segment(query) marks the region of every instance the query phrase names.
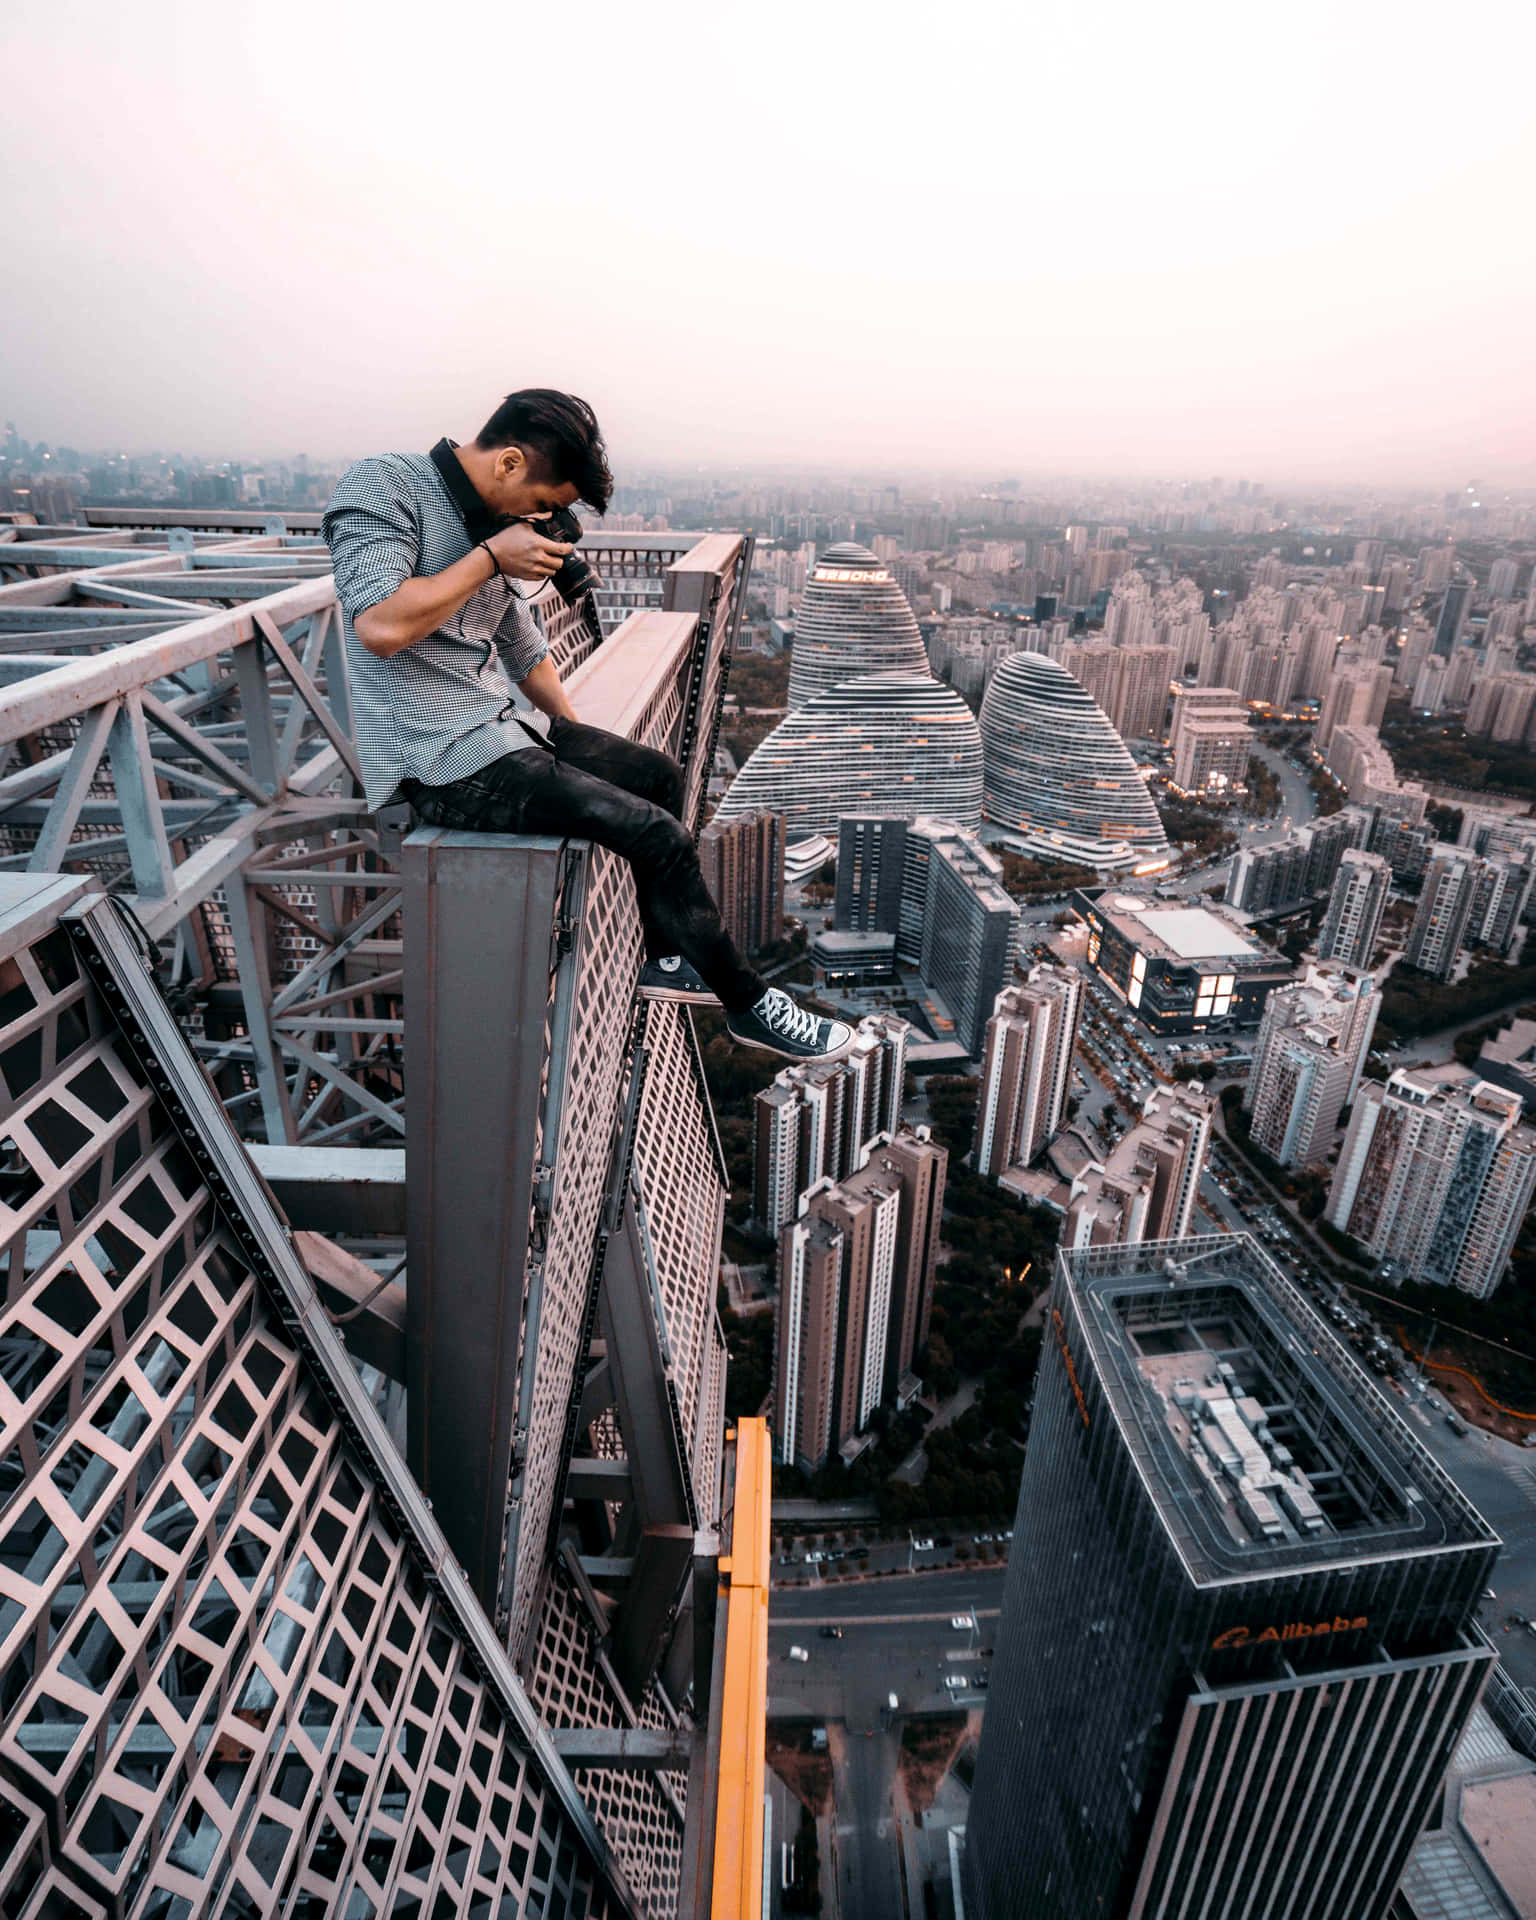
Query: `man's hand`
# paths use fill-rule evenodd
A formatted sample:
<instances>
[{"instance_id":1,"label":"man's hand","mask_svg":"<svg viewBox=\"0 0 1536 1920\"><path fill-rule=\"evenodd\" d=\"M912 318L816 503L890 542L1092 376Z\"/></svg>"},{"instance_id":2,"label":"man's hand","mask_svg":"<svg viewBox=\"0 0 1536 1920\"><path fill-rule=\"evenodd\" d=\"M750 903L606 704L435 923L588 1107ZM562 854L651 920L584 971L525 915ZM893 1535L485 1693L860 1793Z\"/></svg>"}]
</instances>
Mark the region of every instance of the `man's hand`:
<instances>
[{"instance_id":1,"label":"man's hand","mask_svg":"<svg viewBox=\"0 0 1536 1920\"><path fill-rule=\"evenodd\" d=\"M499 570L506 575L532 581L542 581L553 576L573 550L572 545L551 540L543 536L534 525L519 521L500 530L485 543L496 560Z\"/></svg>"}]
</instances>

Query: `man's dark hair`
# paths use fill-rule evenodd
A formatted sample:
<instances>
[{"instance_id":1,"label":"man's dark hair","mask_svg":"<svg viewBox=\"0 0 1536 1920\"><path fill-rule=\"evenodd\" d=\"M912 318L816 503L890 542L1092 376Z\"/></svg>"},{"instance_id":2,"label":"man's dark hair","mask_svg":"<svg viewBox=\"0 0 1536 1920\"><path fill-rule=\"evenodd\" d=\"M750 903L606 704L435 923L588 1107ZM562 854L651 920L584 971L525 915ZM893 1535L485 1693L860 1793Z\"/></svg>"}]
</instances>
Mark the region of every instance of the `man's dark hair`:
<instances>
[{"instance_id":1,"label":"man's dark hair","mask_svg":"<svg viewBox=\"0 0 1536 1920\"><path fill-rule=\"evenodd\" d=\"M596 416L588 403L576 396L551 389L527 389L509 393L476 436L479 449L490 450L514 444L539 455L555 482L576 485L579 497L601 513L606 511L614 485L607 461L606 450Z\"/></svg>"}]
</instances>

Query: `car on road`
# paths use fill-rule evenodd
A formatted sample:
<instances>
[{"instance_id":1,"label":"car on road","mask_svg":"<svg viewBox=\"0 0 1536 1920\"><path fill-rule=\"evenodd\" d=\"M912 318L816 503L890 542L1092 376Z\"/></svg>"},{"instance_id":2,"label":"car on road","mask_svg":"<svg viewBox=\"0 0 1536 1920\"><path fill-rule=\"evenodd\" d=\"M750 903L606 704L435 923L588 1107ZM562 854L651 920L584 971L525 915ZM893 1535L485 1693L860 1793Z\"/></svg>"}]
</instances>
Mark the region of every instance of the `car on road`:
<instances>
[{"instance_id":1,"label":"car on road","mask_svg":"<svg viewBox=\"0 0 1536 1920\"><path fill-rule=\"evenodd\" d=\"M967 1675L960 1673L950 1673L945 1676L944 1685L947 1691L953 1693L965 1690L970 1685Z\"/></svg>"},{"instance_id":2,"label":"car on road","mask_svg":"<svg viewBox=\"0 0 1536 1920\"><path fill-rule=\"evenodd\" d=\"M820 1628L820 1633L823 1638L840 1640L843 1636L843 1630L840 1626L832 1625L825 1625Z\"/></svg>"},{"instance_id":3,"label":"car on road","mask_svg":"<svg viewBox=\"0 0 1536 1920\"><path fill-rule=\"evenodd\" d=\"M788 1651L788 1660L804 1663L808 1663L810 1657L807 1650L797 1645L791 1645Z\"/></svg>"},{"instance_id":4,"label":"car on road","mask_svg":"<svg viewBox=\"0 0 1536 1920\"><path fill-rule=\"evenodd\" d=\"M932 1551L935 1546L935 1541L931 1538L913 1539L912 1544L914 1551Z\"/></svg>"},{"instance_id":5,"label":"car on road","mask_svg":"<svg viewBox=\"0 0 1536 1920\"><path fill-rule=\"evenodd\" d=\"M958 1631L972 1631L976 1624L973 1616L968 1614L952 1617L951 1622L952 1629Z\"/></svg>"},{"instance_id":6,"label":"car on road","mask_svg":"<svg viewBox=\"0 0 1536 1920\"><path fill-rule=\"evenodd\" d=\"M1446 1424L1458 1435L1464 1437L1468 1434L1469 1429L1466 1423L1459 1415L1452 1411L1447 1411L1445 1418Z\"/></svg>"}]
</instances>

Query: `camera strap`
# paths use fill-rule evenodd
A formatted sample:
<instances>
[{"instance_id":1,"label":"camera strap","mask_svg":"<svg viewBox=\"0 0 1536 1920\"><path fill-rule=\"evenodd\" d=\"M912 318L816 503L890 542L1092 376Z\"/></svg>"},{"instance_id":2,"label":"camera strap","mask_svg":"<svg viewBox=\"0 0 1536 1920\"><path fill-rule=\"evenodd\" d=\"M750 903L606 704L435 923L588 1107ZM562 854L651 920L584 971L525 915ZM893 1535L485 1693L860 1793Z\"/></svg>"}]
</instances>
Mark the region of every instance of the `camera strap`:
<instances>
[{"instance_id":1,"label":"camera strap","mask_svg":"<svg viewBox=\"0 0 1536 1920\"><path fill-rule=\"evenodd\" d=\"M477 543L491 537L505 523L489 512L456 456L456 443L445 436L430 451L430 457L442 481L463 518L471 541Z\"/></svg>"}]
</instances>

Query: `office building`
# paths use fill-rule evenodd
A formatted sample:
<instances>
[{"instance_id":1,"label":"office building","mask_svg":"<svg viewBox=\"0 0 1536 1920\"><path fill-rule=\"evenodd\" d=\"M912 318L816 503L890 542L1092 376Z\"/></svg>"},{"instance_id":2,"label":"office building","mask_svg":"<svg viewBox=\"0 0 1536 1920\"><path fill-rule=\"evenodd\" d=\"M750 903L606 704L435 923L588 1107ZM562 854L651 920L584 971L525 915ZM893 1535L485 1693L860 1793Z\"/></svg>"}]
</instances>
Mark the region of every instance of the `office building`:
<instances>
[{"instance_id":1,"label":"office building","mask_svg":"<svg viewBox=\"0 0 1536 1920\"><path fill-rule=\"evenodd\" d=\"M1142 1114L1102 1162L1090 1162L1073 1178L1060 1244L1069 1248L1179 1239L1190 1231L1199 1185L1207 1160L1215 1107L1211 1095L1191 1084L1158 1089L1147 1099Z\"/></svg>"},{"instance_id":2,"label":"office building","mask_svg":"<svg viewBox=\"0 0 1536 1920\"><path fill-rule=\"evenodd\" d=\"M743 954L754 954L777 943L784 936L783 907L785 834L783 817L767 810L739 815L728 821L714 821L700 834L699 851L703 875L734 941Z\"/></svg>"},{"instance_id":3,"label":"office building","mask_svg":"<svg viewBox=\"0 0 1536 1920\"><path fill-rule=\"evenodd\" d=\"M1291 966L1280 953L1261 944L1229 910L1213 902L1196 907L1172 904L1114 888L1074 893L1073 904L1088 926L1087 958L1090 965L1151 1031L1167 1034L1228 1030L1258 1025L1269 991L1291 978Z\"/></svg>"},{"instance_id":4,"label":"office building","mask_svg":"<svg viewBox=\"0 0 1536 1920\"><path fill-rule=\"evenodd\" d=\"M1282 1166L1304 1165L1322 1158L1331 1146L1341 1111L1355 1099L1381 1005L1373 979L1348 967L1308 965L1303 978L1270 994L1253 1049L1253 1063L1244 1097L1254 1143Z\"/></svg>"},{"instance_id":5,"label":"office building","mask_svg":"<svg viewBox=\"0 0 1536 1920\"><path fill-rule=\"evenodd\" d=\"M918 965L922 980L942 998L955 1022L955 1037L973 1056L981 1052L987 1020L998 993L1012 976L1019 945L1020 908L1002 886L1000 863L973 835L935 823L926 835L916 826L908 835L908 845L921 838L928 842L926 902L922 922L922 945Z\"/></svg>"},{"instance_id":6,"label":"office building","mask_svg":"<svg viewBox=\"0 0 1536 1920\"><path fill-rule=\"evenodd\" d=\"M911 1360L925 1341L936 1265L947 1155L922 1129L881 1138L864 1167L840 1182L818 1181L779 1236L779 1296L775 1324L774 1428L779 1459L814 1474L835 1455L854 1458L875 1411L885 1400L916 1389Z\"/></svg>"},{"instance_id":7,"label":"office building","mask_svg":"<svg viewBox=\"0 0 1536 1920\"><path fill-rule=\"evenodd\" d=\"M1184 795L1221 799L1245 788L1251 747L1250 713L1241 696L1230 688L1180 688L1174 701L1170 744L1173 760L1171 782Z\"/></svg>"},{"instance_id":8,"label":"office building","mask_svg":"<svg viewBox=\"0 0 1536 1920\"><path fill-rule=\"evenodd\" d=\"M1385 1084L1361 1083L1325 1210L1330 1223L1357 1239L1376 1260L1391 1261L1402 1277L1459 1289L1484 1299L1500 1281L1536 1182L1536 1132L1522 1123L1521 1095L1452 1069L1414 1071L1399 1068Z\"/></svg>"},{"instance_id":9,"label":"office building","mask_svg":"<svg viewBox=\"0 0 1536 1920\"><path fill-rule=\"evenodd\" d=\"M810 570L796 612L788 703L792 712L846 682L878 674L928 675L928 662L918 625L906 596L887 565L866 548L850 542L829 546Z\"/></svg>"},{"instance_id":10,"label":"office building","mask_svg":"<svg viewBox=\"0 0 1536 1920\"><path fill-rule=\"evenodd\" d=\"M1041 654L1020 653L999 665L982 706L980 721L985 753L983 807L986 820L1003 831L1008 842L1042 858L1076 862L1098 870L1148 873L1165 869L1170 857L1165 835L1141 774L1106 715L1065 668Z\"/></svg>"},{"instance_id":11,"label":"office building","mask_svg":"<svg viewBox=\"0 0 1536 1920\"><path fill-rule=\"evenodd\" d=\"M1083 982L1074 967L1036 964L1023 984L1007 986L997 995L986 1027L973 1156L977 1172L995 1180L1014 1167L1028 1167L1061 1126L1071 1089L1072 1062L1081 1011Z\"/></svg>"},{"instance_id":12,"label":"office building","mask_svg":"<svg viewBox=\"0 0 1536 1920\"><path fill-rule=\"evenodd\" d=\"M968 1920L1109 1920L1215 1920L1382 1920L1495 1655L1475 1618L1499 1540L1304 1296L1246 1234L1058 1252L961 1866Z\"/></svg>"},{"instance_id":13,"label":"office building","mask_svg":"<svg viewBox=\"0 0 1536 1920\"><path fill-rule=\"evenodd\" d=\"M982 796L982 742L976 718L954 690L925 675L879 675L850 681L816 695L777 726L750 755L720 805L716 819L723 823L751 811L781 812L790 844L820 834L835 836L843 813L936 813L973 829L980 824Z\"/></svg>"},{"instance_id":14,"label":"office building","mask_svg":"<svg viewBox=\"0 0 1536 1920\"><path fill-rule=\"evenodd\" d=\"M1469 853L1458 851L1436 855L1429 864L1405 950L1406 963L1440 979L1448 979L1463 948L1477 895L1484 862Z\"/></svg>"},{"instance_id":15,"label":"office building","mask_svg":"<svg viewBox=\"0 0 1536 1920\"><path fill-rule=\"evenodd\" d=\"M840 823L834 923L841 935L893 934L896 962L919 970L923 981L941 997L955 1021L955 1037L973 1055L981 1049L983 1029L995 997L1010 978L1018 948L1019 908L1002 886L1001 862L972 835L944 818L862 814L844 817Z\"/></svg>"},{"instance_id":16,"label":"office building","mask_svg":"<svg viewBox=\"0 0 1536 1920\"><path fill-rule=\"evenodd\" d=\"M1448 658L1461 640L1475 587L1470 580L1454 581L1447 585L1434 637L1434 653Z\"/></svg>"},{"instance_id":17,"label":"office building","mask_svg":"<svg viewBox=\"0 0 1536 1920\"><path fill-rule=\"evenodd\" d=\"M850 1046L840 1058L786 1067L756 1096L753 1213L763 1230L774 1234L796 1214L805 1193L821 1179L841 1180L864 1165L877 1138L899 1127L910 1024L894 1015L882 1013L863 1017Z\"/></svg>"},{"instance_id":18,"label":"office building","mask_svg":"<svg viewBox=\"0 0 1536 1920\"><path fill-rule=\"evenodd\" d=\"M1364 968L1370 965L1390 889L1392 875L1389 863L1381 856L1354 847L1342 852L1330 892L1328 905L1317 940L1318 959Z\"/></svg>"}]
</instances>

